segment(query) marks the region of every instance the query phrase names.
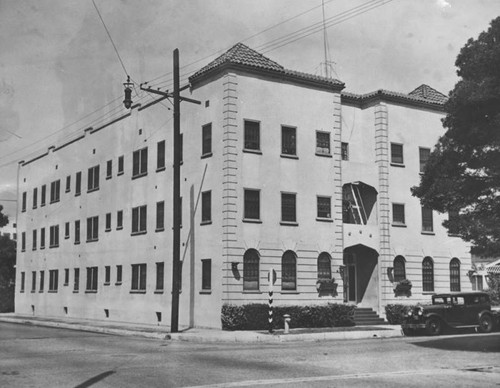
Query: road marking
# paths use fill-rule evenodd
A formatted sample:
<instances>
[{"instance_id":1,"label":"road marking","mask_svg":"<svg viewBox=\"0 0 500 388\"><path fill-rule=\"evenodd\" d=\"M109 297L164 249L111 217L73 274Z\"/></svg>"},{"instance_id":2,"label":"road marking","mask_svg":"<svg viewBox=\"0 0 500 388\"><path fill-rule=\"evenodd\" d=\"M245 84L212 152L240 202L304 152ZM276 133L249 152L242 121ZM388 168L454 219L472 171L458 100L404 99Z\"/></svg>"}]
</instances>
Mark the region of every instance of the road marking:
<instances>
[{"instance_id":1,"label":"road marking","mask_svg":"<svg viewBox=\"0 0 500 388\"><path fill-rule=\"evenodd\" d=\"M252 380L215 384L195 386L185 387L183 388L222 388L241 387L263 385L286 384L300 383L326 381L363 378L393 376L403 375L408 376L408 375L433 374L443 374L456 373L458 370L446 369L432 369L430 370L412 370L388 372L372 373L362 373L339 375L318 376L308 377L274 379L260 380Z\"/></svg>"}]
</instances>

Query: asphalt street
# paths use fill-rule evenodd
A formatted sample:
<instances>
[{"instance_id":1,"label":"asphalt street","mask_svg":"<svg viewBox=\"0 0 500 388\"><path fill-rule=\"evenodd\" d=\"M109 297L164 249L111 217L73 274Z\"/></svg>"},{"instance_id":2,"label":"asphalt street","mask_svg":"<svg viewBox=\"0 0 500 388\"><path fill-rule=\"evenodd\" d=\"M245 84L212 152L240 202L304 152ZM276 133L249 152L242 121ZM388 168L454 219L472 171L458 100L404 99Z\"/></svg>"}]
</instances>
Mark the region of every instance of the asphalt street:
<instances>
[{"instance_id":1,"label":"asphalt street","mask_svg":"<svg viewBox=\"0 0 500 388\"><path fill-rule=\"evenodd\" d=\"M500 386L500 333L484 334L473 333L435 337L423 337L263 344L206 344L116 336L18 324L0 323L0 387L252 387L256 386L275 387L420 387L424 386L441 387Z\"/></svg>"}]
</instances>

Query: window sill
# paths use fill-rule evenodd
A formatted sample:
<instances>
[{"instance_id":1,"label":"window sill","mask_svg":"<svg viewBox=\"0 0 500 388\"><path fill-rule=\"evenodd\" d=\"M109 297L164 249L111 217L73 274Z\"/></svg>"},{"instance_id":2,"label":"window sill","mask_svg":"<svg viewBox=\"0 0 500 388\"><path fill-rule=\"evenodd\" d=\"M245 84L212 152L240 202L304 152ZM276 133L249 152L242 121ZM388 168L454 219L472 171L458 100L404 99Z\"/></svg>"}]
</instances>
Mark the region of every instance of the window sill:
<instances>
[{"instance_id":1,"label":"window sill","mask_svg":"<svg viewBox=\"0 0 500 388\"><path fill-rule=\"evenodd\" d=\"M104 282L103 285L105 286L109 286L110 284L110 282Z\"/></svg>"},{"instance_id":2,"label":"window sill","mask_svg":"<svg viewBox=\"0 0 500 388\"><path fill-rule=\"evenodd\" d=\"M99 190L99 187L95 187L97 188L88 189L87 192L87 193L91 193Z\"/></svg>"},{"instance_id":3,"label":"window sill","mask_svg":"<svg viewBox=\"0 0 500 388\"><path fill-rule=\"evenodd\" d=\"M31 290L31 293L36 293L36 290Z\"/></svg>"},{"instance_id":4,"label":"window sill","mask_svg":"<svg viewBox=\"0 0 500 388\"><path fill-rule=\"evenodd\" d=\"M243 217L242 222L247 223L263 224L261 223L263 222L259 219L252 219L244 218Z\"/></svg>"},{"instance_id":5,"label":"window sill","mask_svg":"<svg viewBox=\"0 0 500 388\"><path fill-rule=\"evenodd\" d=\"M255 154L260 155L262 155L262 151L258 150L248 149L243 148L245 149L241 150L245 153Z\"/></svg>"},{"instance_id":6,"label":"window sill","mask_svg":"<svg viewBox=\"0 0 500 388\"><path fill-rule=\"evenodd\" d=\"M299 294L301 293L296 290L281 290L280 293L283 294Z\"/></svg>"},{"instance_id":7,"label":"window sill","mask_svg":"<svg viewBox=\"0 0 500 388\"><path fill-rule=\"evenodd\" d=\"M406 166L403 164L399 163L395 163L391 162L390 165L390 166L403 168Z\"/></svg>"},{"instance_id":8,"label":"window sill","mask_svg":"<svg viewBox=\"0 0 500 388\"><path fill-rule=\"evenodd\" d=\"M87 243L97 242L99 240L97 239L93 239L89 240L86 240Z\"/></svg>"},{"instance_id":9,"label":"window sill","mask_svg":"<svg viewBox=\"0 0 500 388\"><path fill-rule=\"evenodd\" d=\"M316 152L315 155L321 157L331 158L333 157L332 154L320 153Z\"/></svg>"},{"instance_id":10,"label":"window sill","mask_svg":"<svg viewBox=\"0 0 500 388\"><path fill-rule=\"evenodd\" d=\"M36 248L32 248L32 251L36 251L37 249Z\"/></svg>"},{"instance_id":11,"label":"window sill","mask_svg":"<svg viewBox=\"0 0 500 388\"><path fill-rule=\"evenodd\" d=\"M48 293L56 293L59 291L57 290L49 290Z\"/></svg>"},{"instance_id":12,"label":"window sill","mask_svg":"<svg viewBox=\"0 0 500 388\"><path fill-rule=\"evenodd\" d=\"M391 226L394 227L406 228L407 226L406 224L398 223L392 223Z\"/></svg>"},{"instance_id":13,"label":"window sill","mask_svg":"<svg viewBox=\"0 0 500 388\"><path fill-rule=\"evenodd\" d=\"M198 294L203 295L208 295L212 294L212 290L202 290L198 292L200 293Z\"/></svg>"},{"instance_id":14,"label":"window sill","mask_svg":"<svg viewBox=\"0 0 500 388\"><path fill-rule=\"evenodd\" d=\"M421 231L421 234L424 235L435 235L435 234L434 232L426 231Z\"/></svg>"},{"instance_id":15,"label":"window sill","mask_svg":"<svg viewBox=\"0 0 500 388\"><path fill-rule=\"evenodd\" d=\"M53 204L59 202L59 199L51 201L50 200L50 204Z\"/></svg>"},{"instance_id":16,"label":"window sill","mask_svg":"<svg viewBox=\"0 0 500 388\"><path fill-rule=\"evenodd\" d=\"M53 245L49 246L50 249L54 248L58 248L59 247L58 243L57 245Z\"/></svg>"},{"instance_id":17,"label":"window sill","mask_svg":"<svg viewBox=\"0 0 500 388\"><path fill-rule=\"evenodd\" d=\"M164 290L156 290L155 289L154 294L163 294L164 292Z\"/></svg>"},{"instance_id":18,"label":"window sill","mask_svg":"<svg viewBox=\"0 0 500 388\"><path fill-rule=\"evenodd\" d=\"M68 286L70 284L68 283L64 283L63 286Z\"/></svg>"},{"instance_id":19,"label":"window sill","mask_svg":"<svg viewBox=\"0 0 500 388\"><path fill-rule=\"evenodd\" d=\"M65 236L64 239L69 239L70 238L69 234L68 236Z\"/></svg>"},{"instance_id":20,"label":"window sill","mask_svg":"<svg viewBox=\"0 0 500 388\"><path fill-rule=\"evenodd\" d=\"M116 281L115 286L119 286L122 285L122 282L117 282Z\"/></svg>"},{"instance_id":21,"label":"window sill","mask_svg":"<svg viewBox=\"0 0 500 388\"><path fill-rule=\"evenodd\" d=\"M69 193L70 191L70 189L66 189L65 192L65 193Z\"/></svg>"},{"instance_id":22,"label":"window sill","mask_svg":"<svg viewBox=\"0 0 500 388\"><path fill-rule=\"evenodd\" d=\"M155 229L155 232L162 232L166 229L164 228L159 228Z\"/></svg>"},{"instance_id":23,"label":"window sill","mask_svg":"<svg viewBox=\"0 0 500 388\"><path fill-rule=\"evenodd\" d=\"M124 174L124 172L123 171L119 171L117 174L117 176L120 176Z\"/></svg>"},{"instance_id":24,"label":"window sill","mask_svg":"<svg viewBox=\"0 0 500 388\"><path fill-rule=\"evenodd\" d=\"M111 230L111 228L107 228L106 227L105 232L110 232Z\"/></svg>"},{"instance_id":25,"label":"window sill","mask_svg":"<svg viewBox=\"0 0 500 388\"><path fill-rule=\"evenodd\" d=\"M77 197L81 195L80 191L79 193L75 193L75 197Z\"/></svg>"},{"instance_id":26,"label":"window sill","mask_svg":"<svg viewBox=\"0 0 500 388\"><path fill-rule=\"evenodd\" d=\"M333 223L333 219L329 218L326 218L318 217L317 216L316 221L321 222Z\"/></svg>"},{"instance_id":27,"label":"window sill","mask_svg":"<svg viewBox=\"0 0 500 388\"><path fill-rule=\"evenodd\" d=\"M79 245L80 243L80 241L76 241L75 240L74 245Z\"/></svg>"},{"instance_id":28,"label":"window sill","mask_svg":"<svg viewBox=\"0 0 500 388\"><path fill-rule=\"evenodd\" d=\"M40 290L39 293L43 293L44 291L45 290ZM34 290L34 292L35 292L35 291Z\"/></svg>"},{"instance_id":29,"label":"window sill","mask_svg":"<svg viewBox=\"0 0 500 388\"><path fill-rule=\"evenodd\" d=\"M290 159L298 160L300 158L296 155L288 154L282 154L284 153L280 154L280 156L281 158Z\"/></svg>"},{"instance_id":30,"label":"window sill","mask_svg":"<svg viewBox=\"0 0 500 388\"><path fill-rule=\"evenodd\" d=\"M96 294L97 292L97 290L85 290L85 293L88 294Z\"/></svg>"},{"instance_id":31,"label":"window sill","mask_svg":"<svg viewBox=\"0 0 500 388\"><path fill-rule=\"evenodd\" d=\"M73 290L73 293L79 293L79 290Z\"/></svg>"},{"instance_id":32,"label":"window sill","mask_svg":"<svg viewBox=\"0 0 500 388\"><path fill-rule=\"evenodd\" d=\"M20 290L20 293L25 293L25 291L24 290Z\"/></svg>"},{"instance_id":33,"label":"window sill","mask_svg":"<svg viewBox=\"0 0 500 388\"><path fill-rule=\"evenodd\" d=\"M282 221L281 220L280 225L285 226L295 226L295 227L299 225L298 222L286 221Z\"/></svg>"},{"instance_id":34,"label":"window sill","mask_svg":"<svg viewBox=\"0 0 500 388\"><path fill-rule=\"evenodd\" d=\"M212 224L212 221L210 220L206 221L202 221L200 224L201 226L205 225L209 225Z\"/></svg>"},{"instance_id":35,"label":"window sill","mask_svg":"<svg viewBox=\"0 0 500 388\"><path fill-rule=\"evenodd\" d=\"M210 153L206 153L202 155L201 154L201 159L203 159L208 158L213 156L212 152L208 152Z\"/></svg>"},{"instance_id":36,"label":"window sill","mask_svg":"<svg viewBox=\"0 0 500 388\"><path fill-rule=\"evenodd\" d=\"M25 213L26 211L26 209L24 209L23 208L22 213Z\"/></svg>"},{"instance_id":37,"label":"window sill","mask_svg":"<svg viewBox=\"0 0 500 388\"><path fill-rule=\"evenodd\" d=\"M40 249L40 250L44 250L45 248L45 246L41 246Z\"/></svg>"},{"instance_id":38,"label":"window sill","mask_svg":"<svg viewBox=\"0 0 500 388\"><path fill-rule=\"evenodd\" d=\"M21 252L25 252L25 249L21 249Z\"/></svg>"},{"instance_id":39,"label":"window sill","mask_svg":"<svg viewBox=\"0 0 500 388\"><path fill-rule=\"evenodd\" d=\"M259 290L243 290L243 294L262 294L263 292Z\"/></svg>"},{"instance_id":40,"label":"window sill","mask_svg":"<svg viewBox=\"0 0 500 388\"><path fill-rule=\"evenodd\" d=\"M130 293L133 294L146 294L146 290L130 290Z\"/></svg>"},{"instance_id":41,"label":"window sill","mask_svg":"<svg viewBox=\"0 0 500 388\"><path fill-rule=\"evenodd\" d=\"M40 207L44 207L45 206L45 202L44 204L41 204Z\"/></svg>"},{"instance_id":42,"label":"window sill","mask_svg":"<svg viewBox=\"0 0 500 388\"><path fill-rule=\"evenodd\" d=\"M37 206L33 206L33 208L31 209L36 210L37 208Z\"/></svg>"},{"instance_id":43,"label":"window sill","mask_svg":"<svg viewBox=\"0 0 500 388\"><path fill-rule=\"evenodd\" d=\"M143 173L132 176L132 178L130 179L134 180L142 177L147 176L147 172L145 173Z\"/></svg>"},{"instance_id":44,"label":"window sill","mask_svg":"<svg viewBox=\"0 0 500 388\"><path fill-rule=\"evenodd\" d=\"M147 233L147 231L140 231L136 232L133 232L132 231L131 236L134 236L143 235Z\"/></svg>"},{"instance_id":45,"label":"window sill","mask_svg":"<svg viewBox=\"0 0 500 388\"><path fill-rule=\"evenodd\" d=\"M164 166L162 167L158 167L156 170L157 174L159 172L165 171L166 169L166 167Z\"/></svg>"},{"instance_id":46,"label":"window sill","mask_svg":"<svg viewBox=\"0 0 500 388\"><path fill-rule=\"evenodd\" d=\"M123 228L123 226L119 226L121 227L117 227L116 230L122 230Z\"/></svg>"}]
</instances>

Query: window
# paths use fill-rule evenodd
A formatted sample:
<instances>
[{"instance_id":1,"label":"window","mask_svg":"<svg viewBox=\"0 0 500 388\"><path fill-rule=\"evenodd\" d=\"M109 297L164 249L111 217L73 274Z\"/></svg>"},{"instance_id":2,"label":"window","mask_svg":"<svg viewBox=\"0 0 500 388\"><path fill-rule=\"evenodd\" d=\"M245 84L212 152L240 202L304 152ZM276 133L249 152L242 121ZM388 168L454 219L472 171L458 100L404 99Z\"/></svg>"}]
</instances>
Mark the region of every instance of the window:
<instances>
[{"instance_id":1,"label":"window","mask_svg":"<svg viewBox=\"0 0 500 388\"><path fill-rule=\"evenodd\" d=\"M124 156L120 156L119 158L118 156L118 166L117 175L122 175L124 172Z\"/></svg>"},{"instance_id":2,"label":"window","mask_svg":"<svg viewBox=\"0 0 500 388\"><path fill-rule=\"evenodd\" d=\"M110 284L111 272L111 267L109 266L105 266L105 278L104 285L108 285Z\"/></svg>"},{"instance_id":3,"label":"window","mask_svg":"<svg viewBox=\"0 0 500 388\"><path fill-rule=\"evenodd\" d=\"M163 140L157 143L157 171L159 171L165 169L165 141Z\"/></svg>"},{"instance_id":4,"label":"window","mask_svg":"<svg viewBox=\"0 0 500 388\"><path fill-rule=\"evenodd\" d=\"M70 175L66 177L66 186L65 191L66 193L70 192L71 186L71 177Z\"/></svg>"},{"instance_id":5,"label":"window","mask_svg":"<svg viewBox=\"0 0 500 388\"><path fill-rule=\"evenodd\" d=\"M43 292L44 290L44 277L45 271L41 270L43 271L40 271L40 285L39 292Z\"/></svg>"},{"instance_id":6,"label":"window","mask_svg":"<svg viewBox=\"0 0 500 388\"><path fill-rule=\"evenodd\" d=\"M202 156L210 156L212 153L212 124L210 123L203 126L202 127Z\"/></svg>"},{"instance_id":7,"label":"window","mask_svg":"<svg viewBox=\"0 0 500 388\"><path fill-rule=\"evenodd\" d=\"M211 259L202 259L202 290L207 291L207 290L211 290Z\"/></svg>"},{"instance_id":8,"label":"window","mask_svg":"<svg viewBox=\"0 0 500 388\"><path fill-rule=\"evenodd\" d=\"M244 219L249 220L260 220L260 191L258 190L244 189Z\"/></svg>"},{"instance_id":9,"label":"window","mask_svg":"<svg viewBox=\"0 0 500 388\"><path fill-rule=\"evenodd\" d=\"M164 201L161 201L156 203L156 231L163 231L164 229Z\"/></svg>"},{"instance_id":10,"label":"window","mask_svg":"<svg viewBox=\"0 0 500 388\"><path fill-rule=\"evenodd\" d=\"M69 268L67 268L63 271L65 271L64 284L64 286L68 286L69 282Z\"/></svg>"},{"instance_id":11,"label":"window","mask_svg":"<svg viewBox=\"0 0 500 388\"><path fill-rule=\"evenodd\" d=\"M260 151L260 123L255 121L251 121L245 120L244 123L244 149L249 150Z\"/></svg>"},{"instance_id":12,"label":"window","mask_svg":"<svg viewBox=\"0 0 500 388\"><path fill-rule=\"evenodd\" d=\"M283 254L282 259L281 267L282 273L282 290L296 290L297 286L296 281L296 254L292 251L287 251Z\"/></svg>"},{"instance_id":13,"label":"window","mask_svg":"<svg viewBox=\"0 0 500 388\"><path fill-rule=\"evenodd\" d=\"M475 291L483 291L483 276L481 275L474 275L470 278L472 278L472 290Z\"/></svg>"},{"instance_id":14,"label":"window","mask_svg":"<svg viewBox=\"0 0 500 388\"><path fill-rule=\"evenodd\" d=\"M162 262L158 262L160 263L156 263L156 291L163 291L164 289L164 263Z\"/></svg>"},{"instance_id":15,"label":"window","mask_svg":"<svg viewBox=\"0 0 500 388\"><path fill-rule=\"evenodd\" d=\"M79 268L75 268L74 271L74 284L73 291L75 292L79 291L79 286L80 270Z\"/></svg>"},{"instance_id":16,"label":"window","mask_svg":"<svg viewBox=\"0 0 500 388\"><path fill-rule=\"evenodd\" d=\"M58 270L50 270L49 273L49 292L57 292L58 288Z\"/></svg>"},{"instance_id":17,"label":"window","mask_svg":"<svg viewBox=\"0 0 500 388\"><path fill-rule=\"evenodd\" d=\"M429 257L425 257L422 263L422 276L423 288L423 292L433 292L434 290L434 273L433 262L431 258Z\"/></svg>"},{"instance_id":18,"label":"window","mask_svg":"<svg viewBox=\"0 0 500 388\"><path fill-rule=\"evenodd\" d=\"M326 197L318 196L317 199L317 218L327 219L331 219L331 199L330 197Z\"/></svg>"},{"instance_id":19,"label":"window","mask_svg":"<svg viewBox=\"0 0 500 388\"><path fill-rule=\"evenodd\" d=\"M22 232L21 235L21 251L25 251L26 247L26 237L25 232Z\"/></svg>"},{"instance_id":20,"label":"window","mask_svg":"<svg viewBox=\"0 0 500 388\"><path fill-rule=\"evenodd\" d=\"M132 178L143 176L147 174L148 149L147 147L144 148L133 152L133 171Z\"/></svg>"},{"instance_id":21,"label":"window","mask_svg":"<svg viewBox=\"0 0 500 388\"><path fill-rule=\"evenodd\" d=\"M147 221L147 207L148 206L145 205L133 208L132 209L132 234L135 234L146 233Z\"/></svg>"},{"instance_id":22,"label":"window","mask_svg":"<svg viewBox=\"0 0 500 388\"><path fill-rule=\"evenodd\" d=\"M87 242L97 241L98 239L98 216L93 216L95 217L91 217L87 218Z\"/></svg>"},{"instance_id":23,"label":"window","mask_svg":"<svg viewBox=\"0 0 500 388\"><path fill-rule=\"evenodd\" d=\"M88 169L88 190L86 191L90 192L95 191L99 189L99 170L100 166L98 165Z\"/></svg>"},{"instance_id":24,"label":"window","mask_svg":"<svg viewBox=\"0 0 500 388\"><path fill-rule=\"evenodd\" d=\"M428 148L419 147L419 169L420 173L423 173L425 168L426 163L428 162L431 150Z\"/></svg>"},{"instance_id":25,"label":"window","mask_svg":"<svg viewBox=\"0 0 500 388\"><path fill-rule=\"evenodd\" d=\"M79 244L80 242L80 220L75 220L74 228L75 228L74 240L74 244Z\"/></svg>"},{"instance_id":26,"label":"window","mask_svg":"<svg viewBox=\"0 0 500 388\"><path fill-rule=\"evenodd\" d=\"M118 211L117 212L117 227L116 225L117 230L119 230L123 228L123 212L124 211L120 210Z\"/></svg>"},{"instance_id":27,"label":"window","mask_svg":"<svg viewBox=\"0 0 500 388\"><path fill-rule=\"evenodd\" d=\"M56 180L58 181L51 182L51 188L50 199L50 203L54 203L59 201L60 199L60 180Z\"/></svg>"},{"instance_id":28,"label":"window","mask_svg":"<svg viewBox=\"0 0 500 388\"><path fill-rule=\"evenodd\" d=\"M432 209L426 207L422 207L422 232L432 233L433 231L433 213Z\"/></svg>"},{"instance_id":29,"label":"window","mask_svg":"<svg viewBox=\"0 0 500 388\"><path fill-rule=\"evenodd\" d=\"M349 144L345 142L341 142L341 159L345 161L348 161L349 159Z\"/></svg>"},{"instance_id":30,"label":"window","mask_svg":"<svg viewBox=\"0 0 500 388\"><path fill-rule=\"evenodd\" d=\"M136 265L132 265L132 280L131 287L132 291L145 291L146 289L146 264L134 264Z\"/></svg>"},{"instance_id":31,"label":"window","mask_svg":"<svg viewBox=\"0 0 500 388\"><path fill-rule=\"evenodd\" d=\"M328 132L321 132L317 131L316 134L316 154L319 155L331 155L330 144L330 133Z\"/></svg>"},{"instance_id":32,"label":"window","mask_svg":"<svg viewBox=\"0 0 500 388\"><path fill-rule=\"evenodd\" d=\"M324 252L323 252L318 256L317 263L317 273L318 279L330 279L332 278L331 269L331 257L328 253Z\"/></svg>"},{"instance_id":33,"label":"window","mask_svg":"<svg viewBox=\"0 0 500 388\"><path fill-rule=\"evenodd\" d=\"M26 211L27 197L27 192L23 192L22 195L22 212L25 212Z\"/></svg>"},{"instance_id":34,"label":"window","mask_svg":"<svg viewBox=\"0 0 500 388\"><path fill-rule=\"evenodd\" d=\"M284 222L296 223L296 194L290 193L281 193L281 221Z\"/></svg>"},{"instance_id":35,"label":"window","mask_svg":"<svg viewBox=\"0 0 500 388\"><path fill-rule=\"evenodd\" d=\"M70 224L71 223L67 222L65 224L65 239L69 239L70 235Z\"/></svg>"},{"instance_id":36,"label":"window","mask_svg":"<svg viewBox=\"0 0 500 388\"><path fill-rule=\"evenodd\" d=\"M37 196L38 190L39 189L35 188L33 190L33 209L36 209L37 207Z\"/></svg>"},{"instance_id":37,"label":"window","mask_svg":"<svg viewBox=\"0 0 500 388\"><path fill-rule=\"evenodd\" d=\"M46 185L42 185L41 190L41 195L40 206L45 206L46 202Z\"/></svg>"},{"instance_id":38,"label":"window","mask_svg":"<svg viewBox=\"0 0 500 388\"><path fill-rule=\"evenodd\" d=\"M243 262L243 290L246 291L259 290L259 262L260 260L258 252L254 249L249 249L244 253Z\"/></svg>"},{"instance_id":39,"label":"window","mask_svg":"<svg viewBox=\"0 0 500 388\"><path fill-rule=\"evenodd\" d=\"M81 193L81 180L82 174L81 172L77 172L76 174L75 191L75 196L79 196Z\"/></svg>"},{"instance_id":40,"label":"window","mask_svg":"<svg viewBox=\"0 0 500 388\"><path fill-rule=\"evenodd\" d=\"M106 215L105 226L105 231L110 231L111 229L111 213L107 213Z\"/></svg>"},{"instance_id":41,"label":"window","mask_svg":"<svg viewBox=\"0 0 500 388\"><path fill-rule=\"evenodd\" d=\"M25 272L21 272L20 290L20 292L24 292L25 290Z\"/></svg>"},{"instance_id":42,"label":"window","mask_svg":"<svg viewBox=\"0 0 500 388\"><path fill-rule=\"evenodd\" d=\"M403 204L399 204L393 203L392 206L392 214L393 218L392 223L394 225L405 225L405 205Z\"/></svg>"},{"instance_id":43,"label":"window","mask_svg":"<svg viewBox=\"0 0 500 388\"><path fill-rule=\"evenodd\" d=\"M44 249L45 247L45 228L41 228L40 233L40 249Z\"/></svg>"},{"instance_id":44,"label":"window","mask_svg":"<svg viewBox=\"0 0 500 388\"><path fill-rule=\"evenodd\" d=\"M37 274L36 271L32 271L32 285L31 292L35 292L36 290L36 278Z\"/></svg>"},{"instance_id":45,"label":"window","mask_svg":"<svg viewBox=\"0 0 500 388\"><path fill-rule=\"evenodd\" d=\"M403 145L401 144L391 143L391 164L402 165L404 164L403 153Z\"/></svg>"},{"instance_id":46,"label":"window","mask_svg":"<svg viewBox=\"0 0 500 388\"><path fill-rule=\"evenodd\" d=\"M112 177L112 160L108 160L106 164L106 179L111 179Z\"/></svg>"},{"instance_id":47,"label":"window","mask_svg":"<svg viewBox=\"0 0 500 388\"><path fill-rule=\"evenodd\" d=\"M396 256L393 263L393 271L394 282L399 282L405 279L406 279L405 264L406 262L404 257L402 256Z\"/></svg>"},{"instance_id":48,"label":"window","mask_svg":"<svg viewBox=\"0 0 500 388\"><path fill-rule=\"evenodd\" d=\"M122 265L117 265L116 268L116 285L120 285L122 282Z\"/></svg>"},{"instance_id":49,"label":"window","mask_svg":"<svg viewBox=\"0 0 500 388\"><path fill-rule=\"evenodd\" d=\"M37 248L37 233L36 228L34 231L33 229L32 238L32 250L36 250Z\"/></svg>"},{"instance_id":50,"label":"window","mask_svg":"<svg viewBox=\"0 0 500 388\"><path fill-rule=\"evenodd\" d=\"M87 267L87 277L86 288L86 292L97 292L98 284L98 267Z\"/></svg>"},{"instance_id":51,"label":"window","mask_svg":"<svg viewBox=\"0 0 500 388\"><path fill-rule=\"evenodd\" d=\"M54 226L50 226L49 233L49 248L59 247L59 225L52 225Z\"/></svg>"},{"instance_id":52,"label":"window","mask_svg":"<svg viewBox=\"0 0 500 388\"><path fill-rule=\"evenodd\" d=\"M205 223L210 223L211 221L211 191L204 191L206 192L202 192L202 203L201 220L202 224Z\"/></svg>"},{"instance_id":53,"label":"window","mask_svg":"<svg viewBox=\"0 0 500 388\"><path fill-rule=\"evenodd\" d=\"M457 258L453 258L450 262L450 291L461 291L460 274L460 262Z\"/></svg>"},{"instance_id":54,"label":"window","mask_svg":"<svg viewBox=\"0 0 500 388\"><path fill-rule=\"evenodd\" d=\"M292 127L282 126L281 131L282 144L281 153L283 155L287 155L296 156L297 152L297 147L296 128Z\"/></svg>"}]
</instances>

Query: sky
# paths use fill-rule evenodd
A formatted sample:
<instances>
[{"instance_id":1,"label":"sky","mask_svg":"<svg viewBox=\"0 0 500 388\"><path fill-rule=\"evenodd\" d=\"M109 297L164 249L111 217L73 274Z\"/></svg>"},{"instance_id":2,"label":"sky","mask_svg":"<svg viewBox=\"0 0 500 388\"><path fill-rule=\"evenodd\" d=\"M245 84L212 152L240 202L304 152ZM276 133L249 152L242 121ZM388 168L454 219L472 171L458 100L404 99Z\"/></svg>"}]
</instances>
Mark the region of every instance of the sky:
<instances>
[{"instance_id":1,"label":"sky","mask_svg":"<svg viewBox=\"0 0 500 388\"><path fill-rule=\"evenodd\" d=\"M11 219L15 221L18 162L42 153L50 146L59 144L90 126L105 122L123 112L123 84L128 74L137 85L145 81L156 87L171 87L172 53L175 48L180 50L181 81L238 42L242 42L289 69L321 75L325 58L325 42L323 28L310 29L321 25L323 12L320 0L0 0L0 202ZM424 83L446 94L453 88L458 79L454 64L457 55L469 38L476 38L500 12L500 0L324 0L327 55L333 77L345 82L347 92L362 93L383 89L407 93ZM135 86L134 101L148 101L151 97ZM100 18L99 12L111 37L111 41Z\"/></svg>"}]
</instances>

